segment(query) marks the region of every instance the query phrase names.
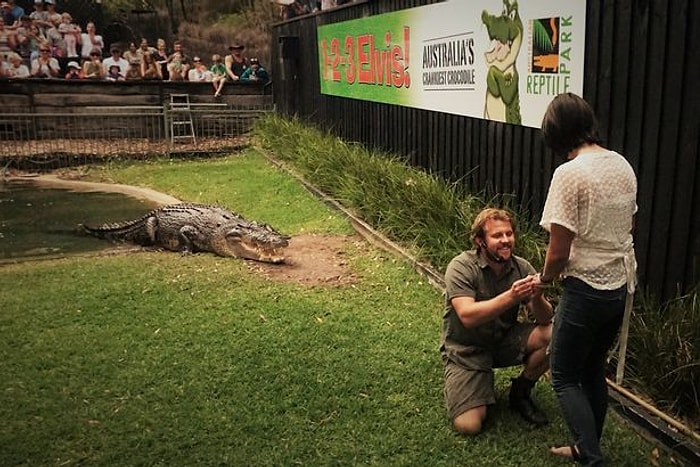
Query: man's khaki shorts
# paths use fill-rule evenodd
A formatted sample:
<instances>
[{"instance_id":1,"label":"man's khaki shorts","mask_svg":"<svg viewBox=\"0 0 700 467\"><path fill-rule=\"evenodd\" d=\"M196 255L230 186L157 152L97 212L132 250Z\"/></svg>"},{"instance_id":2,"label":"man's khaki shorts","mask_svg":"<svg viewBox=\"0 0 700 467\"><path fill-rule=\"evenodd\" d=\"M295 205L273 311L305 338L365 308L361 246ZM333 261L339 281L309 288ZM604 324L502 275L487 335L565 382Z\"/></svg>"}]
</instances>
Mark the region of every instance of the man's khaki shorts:
<instances>
[{"instance_id":1,"label":"man's khaki shorts","mask_svg":"<svg viewBox=\"0 0 700 467\"><path fill-rule=\"evenodd\" d=\"M454 420L458 416L466 411L476 407L494 404L496 400L494 386L494 374L493 369L468 369L447 359L444 369L445 386L444 391L446 405L450 419ZM537 325L529 323L518 323L506 335L492 354L493 362L493 368L500 368L514 366L523 364L525 360L527 339Z\"/></svg>"}]
</instances>

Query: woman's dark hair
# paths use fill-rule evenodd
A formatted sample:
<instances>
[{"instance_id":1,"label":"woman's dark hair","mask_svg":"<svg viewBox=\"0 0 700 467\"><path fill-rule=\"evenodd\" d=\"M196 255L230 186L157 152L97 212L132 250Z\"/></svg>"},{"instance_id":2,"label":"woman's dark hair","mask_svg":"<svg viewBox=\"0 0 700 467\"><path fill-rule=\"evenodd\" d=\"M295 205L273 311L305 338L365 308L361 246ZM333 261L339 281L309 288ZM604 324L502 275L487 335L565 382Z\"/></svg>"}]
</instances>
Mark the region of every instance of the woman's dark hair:
<instances>
[{"instance_id":1,"label":"woman's dark hair","mask_svg":"<svg viewBox=\"0 0 700 467\"><path fill-rule=\"evenodd\" d=\"M601 144L598 128L598 122L592 109L584 99L572 93L565 93L559 95L552 100L547 109L542 124L542 130L545 144L549 147L558 155L566 158L570 151L585 144Z\"/></svg>"}]
</instances>

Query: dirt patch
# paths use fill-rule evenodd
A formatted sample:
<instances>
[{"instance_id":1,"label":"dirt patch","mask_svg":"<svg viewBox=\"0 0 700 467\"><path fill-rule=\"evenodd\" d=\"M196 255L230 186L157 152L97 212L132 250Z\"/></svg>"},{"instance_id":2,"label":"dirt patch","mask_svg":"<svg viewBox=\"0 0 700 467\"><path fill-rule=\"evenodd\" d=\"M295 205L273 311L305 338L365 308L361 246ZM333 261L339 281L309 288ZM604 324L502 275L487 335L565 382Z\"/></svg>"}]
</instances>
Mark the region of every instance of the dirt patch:
<instances>
[{"instance_id":1,"label":"dirt patch","mask_svg":"<svg viewBox=\"0 0 700 467\"><path fill-rule=\"evenodd\" d=\"M294 236L286 250L286 259L284 264L272 264L253 262L249 262L249 267L275 281L299 283L310 286L337 286L355 283L358 279L352 272L348 264L346 249L362 239L358 236L338 236L305 234Z\"/></svg>"}]
</instances>

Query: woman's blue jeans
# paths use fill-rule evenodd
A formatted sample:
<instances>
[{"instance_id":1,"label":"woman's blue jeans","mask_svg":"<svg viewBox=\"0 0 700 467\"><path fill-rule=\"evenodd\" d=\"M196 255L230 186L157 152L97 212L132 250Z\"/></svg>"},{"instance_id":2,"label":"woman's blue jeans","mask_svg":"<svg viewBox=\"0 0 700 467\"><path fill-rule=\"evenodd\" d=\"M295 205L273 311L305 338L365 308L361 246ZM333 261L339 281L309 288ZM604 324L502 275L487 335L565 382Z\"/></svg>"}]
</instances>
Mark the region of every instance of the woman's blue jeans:
<instances>
[{"instance_id":1,"label":"woman's blue jeans","mask_svg":"<svg viewBox=\"0 0 700 467\"><path fill-rule=\"evenodd\" d=\"M607 355L618 333L624 313L626 294L626 286L616 290L596 290L577 278L565 278L564 289L555 316L551 346L551 363L552 383L568 427L573 436L580 458L580 464L595 466L605 465L599 443L607 410L608 395L605 374Z\"/></svg>"}]
</instances>

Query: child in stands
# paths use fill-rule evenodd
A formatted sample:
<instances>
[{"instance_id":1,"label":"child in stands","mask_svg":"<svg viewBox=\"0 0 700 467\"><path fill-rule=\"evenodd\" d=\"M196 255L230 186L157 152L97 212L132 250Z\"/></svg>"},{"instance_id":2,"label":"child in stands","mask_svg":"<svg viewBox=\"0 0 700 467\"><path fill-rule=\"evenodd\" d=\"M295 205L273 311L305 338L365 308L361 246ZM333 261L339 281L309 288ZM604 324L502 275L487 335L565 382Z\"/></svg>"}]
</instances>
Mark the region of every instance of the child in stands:
<instances>
[{"instance_id":1,"label":"child in stands","mask_svg":"<svg viewBox=\"0 0 700 467\"><path fill-rule=\"evenodd\" d=\"M107 75L105 79L108 81L124 81L125 77L121 74L119 65L114 64L109 67L109 69Z\"/></svg>"},{"instance_id":2,"label":"child in stands","mask_svg":"<svg viewBox=\"0 0 700 467\"><path fill-rule=\"evenodd\" d=\"M68 70L64 78L68 80L75 79L82 79L83 77L82 71L79 64L75 61L70 61L67 66Z\"/></svg>"},{"instance_id":3,"label":"child in stands","mask_svg":"<svg viewBox=\"0 0 700 467\"><path fill-rule=\"evenodd\" d=\"M72 17L69 13L65 12L61 16L61 22L58 27L58 30L62 37L65 45L66 57L78 57L77 45L80 41L81 30L79 26L73 23Z\"/></svg>"},{"instance_id":4,"label":"child in stands","mask_svg":"<svg viewBox=\"0 0 700 467\"><path fill-rule=\"evenodd\" d=\"M212 76L212 84L215 92L214 97L220 97L223 88L227 80L227 74L225 65L223 64L222 57L218 54L214 54L212 57L213 66L212 64L210 71Z\"/></svg>"}]
</instances>

